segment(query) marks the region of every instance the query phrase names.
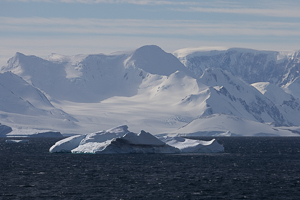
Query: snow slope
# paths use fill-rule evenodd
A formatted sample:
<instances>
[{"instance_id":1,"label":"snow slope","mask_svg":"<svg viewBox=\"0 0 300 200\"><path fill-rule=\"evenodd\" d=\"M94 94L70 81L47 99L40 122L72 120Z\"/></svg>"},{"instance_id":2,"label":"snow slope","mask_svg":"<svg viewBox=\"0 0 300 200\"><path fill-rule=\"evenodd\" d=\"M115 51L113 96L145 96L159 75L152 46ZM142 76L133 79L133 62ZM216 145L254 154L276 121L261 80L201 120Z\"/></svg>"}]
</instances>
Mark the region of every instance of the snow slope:
<instances>
[{"instance_id":1,"label":"snow slope","mask_svg":"<svg viewBox=\"0 0 300 200\"><path fill-rule=\"evenodd\" d=\"M295 78L293 81L292 81L288 83L282 87L287 93L292 95L298 99L300 99L300 77ZM297 73L299 72L298 70Z\"/></svg>"},{"instance_id":2,"label":"snow slope","mask_svg":"<svg viewBox=\"0 0 300 200\"><path fill-rule=\"evenodd\" d=\"M207 100L207 104L209 105L210 109L209 114L214 114L219 113L228 114L251 120L261 122L263 123L268 122L274 123L277 125L290 125L291 123L284 118L280 111L273 102L260 93L257 89L226 72L220 69L207 69L203 74L200 79L200 81L214 88L213 92L211 94L211 98ZM300 126L300 123L296 124Z\"/></svg>"},{"instance_id":3,"label":"snow slope","mask_svg":"<svg viewBox=\"0 0 300 200\"><path fill-rule=\"evenodd\" d=\"M252 84L255 87L265 96L273 102L278 108L286 120L295 125L300 125L300 99L296 98L292 95L285 92L284 89L277 86L268 82L261 82Z\"/></svg>"},{"instance_id":4,"label":"snow slope","mask_svg":"<svg viewBox=\"0 0 300 200\"><path fill-rule=\"evenodd\" d=\"M268 124L261 123L240 118L235 116L222 114L214 114L209 116L199 118L194 120L190 123L172 132L173 133L168 135L173 136L299 136L299 134L293 133L284 129L286 128L275 127Z\"/></svg>"},{"instance_id":5,"label":"snow slope","mask_svg":"<svg viewBox=\"0 0 300 200\"><path fill-rule=\"evenodd\" d=\"M24 80L20 77L16 75L11 72L6 72L4 73L0 73L0 111L1 121L6 124L10 126L21 126L28 127L32 126L35 128L49 129L60 128L72 128L76 127L76 119L62 110L54 107L44 94L38 89Z\"/></svg>"}]
</instances>

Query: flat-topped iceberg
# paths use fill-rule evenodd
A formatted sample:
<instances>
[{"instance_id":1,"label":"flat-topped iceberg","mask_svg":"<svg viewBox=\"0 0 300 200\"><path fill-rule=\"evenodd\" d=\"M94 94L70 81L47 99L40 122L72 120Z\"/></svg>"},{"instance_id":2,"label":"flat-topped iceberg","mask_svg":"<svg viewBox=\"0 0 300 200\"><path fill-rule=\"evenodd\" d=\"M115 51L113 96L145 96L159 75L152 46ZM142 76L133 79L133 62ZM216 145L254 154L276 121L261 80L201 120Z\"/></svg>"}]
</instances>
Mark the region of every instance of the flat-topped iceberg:
<instances>
[{"instance_id":1,"label":"flat-topped iceberg","mask_svg":"<svg viewBox=\"0 0 300 200\"><path fill-rule=\"evenodd\" d=\"M169 137L163 137L159 139L151 134L142 130L139 134L128 131L128 126L125 125L104 131L97 132L84 135L79 135L66 138L55 143L49 150L50 153L64 152L79 153L106 154L115 154L138 153L187 153L194 152L192 153L201 152L220 152L224 151L223 145L218 144L216 140L208 141L201 141L188 139L177 137L173 138Z\"/></svg>"}]
</instances>

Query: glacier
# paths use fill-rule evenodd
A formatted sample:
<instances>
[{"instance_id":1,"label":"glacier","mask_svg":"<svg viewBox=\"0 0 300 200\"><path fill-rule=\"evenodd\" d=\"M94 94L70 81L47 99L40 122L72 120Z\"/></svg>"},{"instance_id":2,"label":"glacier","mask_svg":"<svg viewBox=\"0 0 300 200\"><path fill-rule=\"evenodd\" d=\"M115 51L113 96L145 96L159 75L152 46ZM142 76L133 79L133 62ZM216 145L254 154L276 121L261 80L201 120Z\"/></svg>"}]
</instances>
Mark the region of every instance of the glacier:
<instances>
[{"instance_id":1,"label":"glacier","mask_svg":"<svg viewBox=\"0 0 300 200\"><path fill-rule=\"evenodd\" d=\"M210 141L201 141L188 139L177 137L172 138L168 137L164 137L158 138L149 133L142 130L139 134L134 133L129 131L127 125L123 125L109 130L83 135L79 135L66 138L55 143L49 150L50 153L60 153L64 152L75 153L106 154L117 154L140 153L146 154L161 153L196 153L219 152L223 152L224 150L223 146L218 143L214 140Z\"/></svg>"}]
</instances>

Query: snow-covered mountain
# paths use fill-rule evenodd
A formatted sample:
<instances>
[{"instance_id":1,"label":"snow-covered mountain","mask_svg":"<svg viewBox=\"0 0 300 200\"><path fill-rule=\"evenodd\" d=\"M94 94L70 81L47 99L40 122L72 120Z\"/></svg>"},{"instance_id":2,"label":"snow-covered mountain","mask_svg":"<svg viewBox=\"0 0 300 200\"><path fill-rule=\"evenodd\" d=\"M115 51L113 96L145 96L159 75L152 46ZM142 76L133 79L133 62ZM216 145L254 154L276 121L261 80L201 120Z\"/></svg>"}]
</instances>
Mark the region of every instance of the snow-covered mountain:
<instances>
[{"instance_id":1,"label":"snow-covered mountain","mask_svg":"<svg viewBox=\"0 0 300 200\"><path fill-rule=\"evenodd\" d=\"M97 102L115 96L131 96L136 95L140 84L147 74L147 73L168 76L178 70L190 73L173 55L165 52L160 48L156 46L145 46L131 52L122 52L109 55L99 54L93 55L61 56L53 53L47 60L32 56L26 56L20 53L16 53L16 55L8 61L8 65L2 68L1 72L10 71L19 76L44 92L51 98L58 100L66 100L74 102Z\"/></svg>"},{"instance_id":2,"label":"snow-covered mountain","mask_svg":"<svg viewBox=\"0 0 300 200\"><path fill-rule=\"evenodd\" d=\"M299 53L295 52L291 53L269 52L244 49L233 49L213 51L179 50L173 54L167 53L157 46L149 45L137 49L133 51L115 53L108 55L101 54L68 56L53 54L46 59L39 58L35 56L28 56L18 53L8 61L7 65L1 68L0 79L1 100L0 107L3 113L0 118L1 123L13 126L36 128L34 124L39 124L45 128L52 128L64 133L77 133L81 134L103 130L122 124L127 124L135 133L143 129L155 134L166 133L179 133L189 134L186 130L200 134L208 131L225 133L229 131L234 135L298 135L298 128L293 126L300 126L299 113L299 96L292 94L299 89L297 82L298 78L296 70L299 66ZM248 134L243 134L228 126L211 126L211 123L201 123L208 119L214 119L219 120L220 115L225 123L235 118L243 122L246 127L257 126L263 129L258 128ZM275 89L267 86L270 81L274 85ZM277 126L290 126L283 130ZM203 124L193 128L191 124ZM279 100L274 93L282 96ZM268 83L255 83L259 81Z\"/></svg>"},{"instance_id":3,"label":"snow-covered mountain","mask_svg":"<svg viewBox=\"0 0 300 200\"><path fill-rule=\"evenodd\" d=\"M70 57L66 56L66 57L53 54L46 60L33 56L28 56L18 53L8 61L8 65L1 70L4 71L10 71L20 76L25 80L41 90L51 98L58 100L66 100L78 102L98 102L101 100L117 95L130 95L136 93L137 88L135 81L140 82L137 78L141 79L140 73L134 74L138 76L128 81L123 63L126 58L123 54L107 56L103 55L90 55L82 56L82 55Z\"/></svg>"},{"instance_id":4,"label":"snow-covered mountain","mask_svg":"<svg viewBox=\"0 0 300 200\"><path fill-rule=\"evenodd\" d=\"M282 86L282 87L285 91L286 93L291 94L295 97L299 99L300 99L300 77L295 78L292 82L285 84L287 85ZM297 73L300 71L295 72Z\"/></svg>"},{"instance_id":5,"label":"snow-covered mountain","mask_svg":"<svg viewBox=\"0 0 300 200\"><path fill-rule=\"evenodd\" d=\"M290 125L292 124L283 117L279 110L274 103L263 95L256 89L250 85L227 73L220 69L207 69L203 74L200 79L200 81L214 88L214 93L212 93L210 98L206 101L210 108L209 114L215 114L219 113L228 114L247 119L264 123L268 122L274 123L277 125ZM299 121L297 125L300 125Z\"/></svg>"},{"instance_id":6,"label":"snow-covered mountain","mask_svg":"<svg viewBox=\"0 0 300 200\"><path fill-rule=\"evenodd\" d=\"M274 103L280 111L280 113L284 116L282 117L291 123L291 124L299 126L300 112L300 100L299 98L295 98L293 95L286 93L283 89L279 87L274 84L267 82L259 82L257 83L251 84L260 91L260 92Z\"/></svg>"},{"instance_id":7,"label":"snow-covered mountain","mask_svg":"<svg viewBox=\"0 0 300 200\"><path fill-rule=\"evenodd\" d=\"M18 125L26 127L29 126L33 126L37 128L55 128L55 126L64 127L68 128L76 126L74 122L78 121L77 120L62 110L54 107L43 93L32 85L24 80L20 77L10 72L6 72L4 73L0 73L0 111L1 121L6 125Z\"/></svg>"},{"instance_id":8,"label":"snow-covered mountain","mask_svg":"<svg viewBox=\"0 0 300 200\"><path fill-rule=\"evenodd\" d=\"M300 51L292 52L263 51L248 49L235 48L219 50L208 50L187 48L175 51L174 54L184 65L198 77L200 77L207 68L220 68L227 71L233 75L242 79L246 82L251 84L258 82L270 82L282 86L290 84L299 77L300 61Z\"/></svg>"}]
</instances>

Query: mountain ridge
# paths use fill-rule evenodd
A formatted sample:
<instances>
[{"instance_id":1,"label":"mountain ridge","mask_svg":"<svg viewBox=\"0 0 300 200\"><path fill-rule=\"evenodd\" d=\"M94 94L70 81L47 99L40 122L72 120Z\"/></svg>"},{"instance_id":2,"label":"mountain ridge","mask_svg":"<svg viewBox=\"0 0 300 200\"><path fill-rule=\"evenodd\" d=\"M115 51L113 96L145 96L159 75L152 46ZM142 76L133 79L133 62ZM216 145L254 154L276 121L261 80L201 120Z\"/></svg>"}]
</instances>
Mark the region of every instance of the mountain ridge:
<instances>
[{"instance_id":1,"label":"mountain ridge","mask_svg":"<svg viewBox=\"0 0 300 200\"><path fill-rule=\"evenodd\" d=\"M188 49L177 50L173 54L191 71L198 77L202 75L205 69L210 68L220 68L242 79L250 84L257 82L266 82L266 81L277 84L281 86L285 85L293 81L293 80L300 75L295 76L300 66L299 62L300 56L299 51L288 52L270 51L263 51L250 49L236 48L230 48L226 50L199 51L195 50L185 54L185 52L189 52Z\"/></svg>"}]
</instances>

